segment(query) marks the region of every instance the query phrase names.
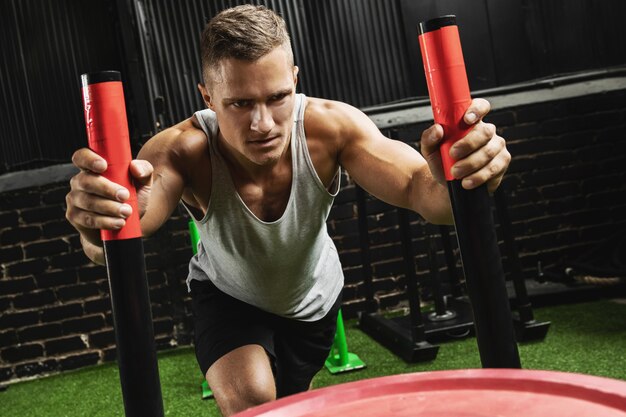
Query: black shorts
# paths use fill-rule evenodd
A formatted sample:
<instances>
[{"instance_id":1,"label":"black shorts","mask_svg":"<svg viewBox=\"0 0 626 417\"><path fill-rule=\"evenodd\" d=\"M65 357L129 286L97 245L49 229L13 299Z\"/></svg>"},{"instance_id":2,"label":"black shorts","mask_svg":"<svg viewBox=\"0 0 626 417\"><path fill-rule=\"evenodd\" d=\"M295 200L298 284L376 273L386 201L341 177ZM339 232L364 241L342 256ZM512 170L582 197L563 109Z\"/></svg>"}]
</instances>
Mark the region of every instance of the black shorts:
<instances>
[{"instance_id":1,"label":"black shorts","mask_svg":"<svg viewBox=\"0 0 626 417\"><path fill-rule=\"evenodd\" d=\"M322 368L332 346L336 329L337 314L341 304L341 293L328 314L320 320L308 322L285 318L269 313L229 296L218 289L209 281L191 280L190 286L194 316L194 334L196 356L203 375L205 375L210 366L222 356L239 347L251 344L261 345L269 355L276 382L277 396L282 397L307 390L315 374Z\"/></svg>"}]
</instances>

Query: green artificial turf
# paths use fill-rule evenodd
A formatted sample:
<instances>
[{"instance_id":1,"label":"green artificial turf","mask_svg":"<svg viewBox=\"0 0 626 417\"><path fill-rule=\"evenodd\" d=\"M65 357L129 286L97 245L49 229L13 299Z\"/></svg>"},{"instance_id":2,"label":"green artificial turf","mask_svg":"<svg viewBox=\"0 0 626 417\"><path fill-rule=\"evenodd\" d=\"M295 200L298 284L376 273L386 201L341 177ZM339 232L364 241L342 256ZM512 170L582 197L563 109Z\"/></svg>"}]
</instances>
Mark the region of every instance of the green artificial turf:
<instances>
[{"instance_id":1,"label":"green artificial turf","mask_svg":"<svg viewBox=\"0 0 626 417\"><path fill-rule=\"evenodd\" d=\"M593 302L536 309L537 320L553 322L545 341L519 345L523 368L575 372L626 380L626 304L614 301ZM5 392L0 392L0 416L14 417L47 416L123 416L123 411L118 372L115 364L109 364L11 385ZM349 350L358 354L368 367L362 370L333 376L324 369L314 379L314 388L362 379L400 373L480 367L475 338L469 338L441 344L437 359L428 363L407 364L358 330L354 321L347 321L346 328ZM187 347L159 354L159 365L166 416L219 416L214 400L200 400L201 377L192 349Z\"/></svg>"}]
</instances>

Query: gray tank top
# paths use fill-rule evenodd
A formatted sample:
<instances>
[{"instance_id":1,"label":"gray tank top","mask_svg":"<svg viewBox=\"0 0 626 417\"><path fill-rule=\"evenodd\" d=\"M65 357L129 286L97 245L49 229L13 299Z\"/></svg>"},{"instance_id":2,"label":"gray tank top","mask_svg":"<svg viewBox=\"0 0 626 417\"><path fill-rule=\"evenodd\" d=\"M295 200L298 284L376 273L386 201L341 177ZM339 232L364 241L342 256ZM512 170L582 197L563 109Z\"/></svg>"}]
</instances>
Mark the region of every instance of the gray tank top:
<instances>
[{"instance_id":1,"label":"gray tank top","mask_svg":"<svg viewBox=\"0 0 626 417\"><path fill-rule=\"evenodd\" d=\"M233 297L271 313L304 321L318 320L326 315L343 287L343 274L336 248L327 231L326 221L334 199L340 187L339 170L329 192L316 173L307 148L303 119L306 99L304 95L297 93L293 127L290 141L293 173L290 197L283 215L277 221L265 222L256 217L245 204L236 190L227 167L217 145L218 126L215 113L208 109L194 113L208 138L212 169L212 189L206 216L198 220L189 208L185 206L198 227L200 238L197 255L192 258L187 284L192 280L210 280L217 288Z\"/></svg>"}]
</instances>

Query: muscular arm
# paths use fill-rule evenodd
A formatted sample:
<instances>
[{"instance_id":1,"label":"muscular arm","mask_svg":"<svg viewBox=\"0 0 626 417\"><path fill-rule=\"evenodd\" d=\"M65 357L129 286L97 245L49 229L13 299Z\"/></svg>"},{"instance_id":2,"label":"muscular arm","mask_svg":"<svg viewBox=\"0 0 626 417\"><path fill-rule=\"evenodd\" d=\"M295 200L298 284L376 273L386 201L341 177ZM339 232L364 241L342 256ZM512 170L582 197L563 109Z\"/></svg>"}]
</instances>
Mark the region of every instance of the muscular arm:
<instances>
[{"instance_id":1,"label":"muscular arm","mask_svg":"<svg viewBox=\"0 0 626 417\"><path fill-rule=\"evenodd\" d=\"M370 119L359 110L346 104L312 98L305 120L308 132L313 131L313 137L324 138L325 148L331 150L327 159L343 166L359 185L376 197L391 204L416 211L428 221L438 224L452 224L452 213L440 156L439 146L443 137L443 128L436 124L423 132L421 139L421 154L402 142L385 138ZM455 143L450 150L450 154L456 161L451 170L452 177L462 180L463 187L469 189L485 184L490 192L494 192L499 185L511 159L504 140L496 134L496 127L481 120L490 110L489 102L475 98L464 116L464 121L473 127L466 136ZM324 164L318 164L324 172Z\"/></svg>"},{"instance_id":2,"label":"muscular arm","mask_svg":"<svg viewBox=\"0 0 626 417\"><path fill-rule=\"evenodd\" d=\"M383 201L396 206L410 209L417 212L429 222L450 224L452 220L451 210L447 189L432 176L427 163L420 153L405 143L385 137L368 117L358 110L346 104L321 100L311 102L310 115L307 126L307 135L312 131L313 135L331 137L338 162L362 188Z\"/></svg>"},{"instance_id":3,"label":"muscular arm","mask_svg":"<svg viewBox=\"0 0 626 417\"><path fill-rule=\"evenodd\" d=\"M148 197L145 211L141 217L141 228L144 236L150 236L160 228L167 220L176 207L182 195L186 181L186 173L184 169L184 155L178 147L177 142L181 132L175 130L162 132L148 141L138 154L137 158L150 162L154 168L153 179L150 189L139 191L147 193Z\"/></svg>"},{"instance_id":4,"label":"muscular arm","mask_svg":"<svg viewBox=\"0 0 626 417\"><path fill-rule=\"evenodd\" d=\"M137 187L138 206L140 211L142 233L147 237L155 232L169 217L175 208L189 183L190 173L194 166L203 145L206 141L203 133L194 128L189 120L164 131L149 140L140 152L137 159L131 162L130 171ZM130 206L124 203L128 198L128 191L122 187L109 181L101 175L106 169L106 161L88 149L81 149L74 154L73 161L81 171L71 181L71 192L66 196L67 207L66 216L70 222L81 234L81 241L86 255L96 263L104 263L102 244L99 237L99 229L115 230L124 226L124 220L129 214Z\"/></svg>"}]
</instances>

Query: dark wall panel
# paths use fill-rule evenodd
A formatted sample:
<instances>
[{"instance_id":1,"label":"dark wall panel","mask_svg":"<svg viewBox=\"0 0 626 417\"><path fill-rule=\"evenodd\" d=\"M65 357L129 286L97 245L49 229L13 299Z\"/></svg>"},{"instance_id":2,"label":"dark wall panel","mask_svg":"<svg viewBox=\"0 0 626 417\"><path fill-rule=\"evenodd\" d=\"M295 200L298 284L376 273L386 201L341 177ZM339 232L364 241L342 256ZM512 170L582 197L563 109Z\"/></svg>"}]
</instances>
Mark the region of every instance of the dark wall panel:
<instances>
[{"instance_id":1,"label":"dark wall panel","mask_svg":"<svg viewBox=\"0 0 626 417\"><path fill-rule=\"evenodd\" d=\"M404 34L400 20L400 9L398 0L269 0L252 2L265 5L281 14L286 20L292 40L295 62L300 67L299 90L309 95L345 101L360 107L402 99L415 95L415 91L409 88L411 81ZM192 112L204 107L195 85L200 81L199 38L206 21L225 8L249 2L241 1L222 1L208 2L200 0L179 3L163 0L146 0L144 4L150 32L142 34L152 41L154 62L158 70L160 93L165 99L164 124L170 124L190 116Z\"/></svg>"},{"instance_id":2,"label":"dark wall panel","mask_svg":"<svg viewBox=\"0 0 626 417\"><path fill-rule=\"evenodd\" d=\"M309 95L341 100L362 108L427 95L416 31L417 22L444 14L457 14L470 85L473 90L507 85L560 74L626 64L626 3L622 0L319 0L253 0L257 4L264 4L285 16L291 34L296 63L300 68L299 90ZM0 173L68 162L73 151L86 143L77 78L81 72L118 68L125 76L131 126L142 141L153 132L157 118L161 129L187 117L204 106L195 85L200 81L199 36L206 22L222 9L247 2L243 0L90 0L2 0L0 7Z\"/></svg>"},{"instance_id":3,"label":"dark wall panel","mask_svg":"<svg viewBox=\"0 0 626 417\"><path fill-rule=\"evenodd\" d=\"M79 86L79 75L84 72L103 69L120 69L121 61L116 39L116 31L109 2L102 0L86 2L78 1L9 0L0 2L0 37L2 45L0 49L0 146L0 173L69 161L73 150L86 143Z\"/></svg>"},{"instance_id":4,"label":"dark wall panel","mask_svg":"<svg viewBox=\"0 0 626 417\"><path fill-rule=\"evenodd\" d=\"M530 58L530 48L528 39L525 33L523 0L487 0L487 8L490 37L496 77L495 81L498 86L516 83L522 80L529 80L537 76L531 71Z\"/></svg>"},{"instance_id":5,"label":"dark wall panel","mask_svg":"<svg viewBox=\"0 0 626 417\"><path fill-rule=\"evenodd\" d=\"M626 2L619 0L605 1L573 0L544 1L540 0L523 0L525 31L531 50L533 72L537 77L626 64L626 28L622 19L626 13Z\"/></svg>"}]
</instances>

